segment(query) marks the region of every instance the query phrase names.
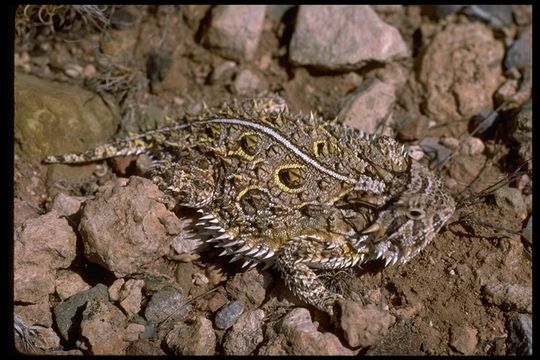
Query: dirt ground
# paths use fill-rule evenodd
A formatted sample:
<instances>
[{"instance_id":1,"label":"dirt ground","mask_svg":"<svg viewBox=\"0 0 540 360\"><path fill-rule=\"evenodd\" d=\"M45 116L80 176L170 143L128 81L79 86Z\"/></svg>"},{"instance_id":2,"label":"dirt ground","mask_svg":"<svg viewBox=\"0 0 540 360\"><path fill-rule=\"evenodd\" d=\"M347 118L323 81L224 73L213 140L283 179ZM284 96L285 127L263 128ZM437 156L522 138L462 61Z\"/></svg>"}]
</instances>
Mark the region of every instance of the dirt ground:
<instances>
[{"instance_id":1,"label":"dirt ground","mask_svg":"<svg viewBox=\"0 0 540 360\"><path fill-rule=\"evenodd\" d=\"M397 76L396 98L390 107L392 115L387 131L409 145L417 145L427 138L452 138L454 156L443 164L431 161L439 170L453 196L460 201L460 207L432 244L406 265L384 268L383 263L369 263L357 270L349 287L365 302L375 304L391 314L396 319L381 339L367 348L350 348L359 354L380 355L506 355L509 351L509 324L518 313L530 313L530 298L523 299L510 289L532 289L531 242L521 235L532 214L532 164L523 172L512 178L519 167L519 142L513 139L510 123L514 113L528 98L504 104L494 93L513 76L502 70L490 96L491 110L503 104L499 112L506 120L495 121L488 130L473 134L482 147L480 151L460 151L460 145L468 144L477 122L461 107L457 116L428 104L440 99L441 104L447 100L432 93L428 98L425 85L430 71L444 81L444 75L437 74L437 61L444 61L434 55L427 63L428 45L449 26L481 23L479 19L461 14L439 19L420 5L375 9L381 19L398 30L411 51L409 57L384 64L372 63L355 70L331 70L292 64L288 57L288 46L295 27L296 7L267 9L260 40L251 59L228 60L202 44L211 15L211 6L128 6L115 8L117 25L101 30L75 17L66 19L63 25L51 15L54 24L39 26L30 32L21 18L18 29L27 39L16 44L15 63L17 72L86 89L100 95L120 121L96 143L162 125L170 119L180 119L188 112L200 111L203 101L208 107L263 91L279 93L294 112L335 114L335 105L367 80L375 78L390 84ZM47 213L56 194L63 192L72 196L93 197L98 186L115 177L124 177L134 172L117 162L103 179L96 175L99 166L108 168L112 164L94 164L72 170L59 166L54 171L39 161L52 148L38 144L43 138L28 139L15 130L15 230L27 220ZM513 17L521 21L498 29L483 24L496 43L505 44L526 26L527 8L515 8ZM208 267L225 267L223 288L240 267L213 259L211 251L193 260L193 280ZM104 282L109 287L116 279L104 270L90 276L81 274L96 268L79 263L69 267L93 285ZM308 307L319 331L333 333L345 344L342 331L321 312ZM274 288L266 296L266 302L285 287L276 270L269 269ZM41 351L49 353L88 348L62 342L57 348ZM272 351L265 345L270 336L266 332L253 354ZM216 330L218 346L213 354L224 354L222 330ZM483 191L503 179L509 179L497 192ZM202 306L195 305L191 312L215 316ZM50 297L49 310L62 300L53 293ZM41 150L29 151L28 142L35 142ZM473 101L472 97L456 95L457 101ZM29 304L16 300L15 304L18 309ZM68 184L61 191L57 185L60 180ZM266 309L268 318L280 317ZM466 68L468 61L454 61ZM79 238L77 224L70 224ZM521 202L519 207L512 198L517 196ZM453 70L456 77L462 76L457 68ZM505 189L517 189L508 196ZM477 201L465 202L478 194ZM489 66L502 68L500 62Z\"/></svg>"}]
</instances>

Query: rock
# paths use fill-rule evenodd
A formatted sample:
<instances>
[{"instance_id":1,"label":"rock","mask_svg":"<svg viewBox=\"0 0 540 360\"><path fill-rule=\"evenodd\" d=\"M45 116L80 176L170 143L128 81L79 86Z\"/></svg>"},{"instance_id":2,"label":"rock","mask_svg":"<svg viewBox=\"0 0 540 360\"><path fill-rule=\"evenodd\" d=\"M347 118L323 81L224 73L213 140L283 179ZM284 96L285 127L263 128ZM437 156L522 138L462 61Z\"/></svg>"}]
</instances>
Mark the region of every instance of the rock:
<instances>
[{"instance_id":1,"label":"rock","mask_svg":"<svg viewBox=\"0 0 540 360\"><path fill-rule=\"evenodd\" d=\"M357 303L350 301L339 301L341 308L340 326L344 333L345 338L350 347L367 347L375 344L383 338L388 332L389 327L395 322L395 317L391 315L386 311L379 310L376 306L371 304L365 307Z\"/></svg>"},{"instance_id":2,"label":"rock","mask_svg":"<svg viewBox=\"0 0 540 360\"><path fill-rule=\"evenodd\" d=\"M17 229L27 220L32 218L36 218L40 216L36 208L35 208L26 201L21 200L17 198L14 198L13 209L13 229Z\"/></svg>"},{"instance_id":3,"label":"rock","mask_svg":"<svg viewBox=\"0 0 540 360\"><path fill-rule=\"evenodd\" d=\"M510 188L509 186L505 186L498 189L494 192L495 201L498 207L504 212L511 214L516 214L522 222L528 217L527 208L524 200L523 195L519 189L515 188Z\"/></svg>"},{"instance_id":4,"label":"rock","mask_svg":"<svg viewBox=\"0 0 540 360\"><path fill-rule=\"evenodd\" d=\"M108 288L108 292L110 300L114 302L118 301L120 298L120 293L121 289L125 282L126 281L122 278L115 280L112 285Z\"/></svg>"},{"instance_id":5,"label":"rock","mask_svg":"<svg viewBox=\"0 0 540 360\"><path fill-rule=\"evenodd\" d=\"M225 355L253 355L254 352L259 344L264 340L262 327L265 314L262 310L258 309L253 311L248 311L241 315L231 329L226 333L223 346Z\"/></svg>"},{"instance_id":6,"label":"rock","mask_svg":"<svg viewBox=\"0 0 540 360\"><path fill-rule=\"evenodd\" d=\"M506 27L512 25L513 21L512 14L512 5L470 5L466 6L463 12L471 17L475 17L487 22L492 26L497 29L502 30Z\"/></svg>"},{"instance_id":7,"label":"rock","mask_svg":"<svg viewBox=\"0 0 540 360\"><path fill-rule=\"evenodd\" d=\"M189 294L191 288L193 284L193 278L194 268L191 262L184 263L182 262L178 262L176 270L176 274L175 278L180 288L184 294Z\"/></svg>"},{"instance_id":8,"label":"rock","mask_svg":"<svg viewBox=\"0 0 540 360\"><path fill-rule=\"evenodd\" d=\"M473 327L466 325L461 326L455 326L450 328L450 346L460 353L467 355L473 355L475 351L476 346L478 342L477 335L478 331Z\"/></svg>"},{"instance_id":9,"label":"rock","mask_svg":"<svg viewBox=\"0 0 540 360\"><path fill-rule=\"evenodd\" d=\"M130 28L121 30L108 29L107 36L101 37L99 43L101 52L109 58L110 58L113 63L120 63L123 57L130 56L127 54L134 54L138 39L137 32L140 27L136 24Z\"/></svg>"},{"instance_id":10,"label":"rock","mask_svg":"<svg viewBox=\"0 0 540 360\"><path fill-rule=\"evenodd\" d=\"M406 141L411 141L425 138L427 133L429 120L427 117L420 115L412 117L407 114L405 119L400 124L397 136L399 140Z\"/></svg>"},{"instance_id":11,"label":"rock","mask_svg":"<svg viewBox=\"0 0 540 360\"><path fill-rule=\"evenodd\" d=\"M268 14L269 18L273 21L277 22L281 20L286 12L290 10L296 6L294 5L269 5Z\"/></svg>"},{"instance_id":12,"label":"rock","mask_svg":"<svg viewBox=\"0 0 540 360\"><path fill-rule=\"evenodd\" d=\"M402 5L390 5L387 4L383 5L371 5L371 8L378 13L398 13L402 11L403 11L404 6Z\"/></svg>"},{"instance_id":13,"label":"rock","mask_svg":"<svg viewBox=\"0 0 540 360\"><path fill-rule=\"evenodd\" d=\"M494 38L491 29L480 23L451 24L435 35L422 57L419 78L425 88L426 96L424 108L428 116L435 119L439 122L468 118L484 110L493 108L492 96L502 82L502 70L500 65L504 54L504 46Z\"/></svg>"},{"instance_id":14,"label":"rock","mask_svg":"<svg viewBox=\"0 0 540 360\"><path fill-rule=\"evenodd\" d=\"M453 179L459 179L459 181L453 189L457 193L466 188L480 172L485 162L486 157L484 155L468 156L457 154L448 164L448 169L449 177Z\"/></svg>"},{"instance_id":15,"label":"rock","mask_svg":"<svg viewBox=\"0 0 540 360\"><path fill-rule=\"evenodd\" d=\"M286 315L281 322L280 330L282 333L278 338L268 344L259 351L259 355L285 354L292 355L353 355L356 353L343 346L337 337L333 334L320 332L313 323L308 310L303 308L296 308Z\"/></svg>"},{"instance_id":16,"label":"rock","mask_svg":"<svg viewBox=\"0 0 540 360\"><path fill-rule=\"evenodd\" d=\"M218 312L215 317L215 326L219 329L227 329L231 327L236 321L244 311L245 307L243 303L237 300L222 307Z\"/></svg>"},{"instance_id":17,"label":"rock","mask_svg":"<svg viewBox=\"0 0 540 360\"><path fill-rule=\"evenodd\" d=\"M351 94L340 100L333 106L338 112L330 115L330 117L337 116L346 124L363 131L367 133L375 133L379 126L386 122L387 124L391 116L393 106L396 100L394 87L377 79L374 79L366 82Z\"/></svg>"},{"instance_id":18,"label":"rock","mask_svg":"<svg viewBox=\"0 0 540 360\"><path fill-rule=\"evenodd\" d=\"M58 193L54 199L50 210L55 211L62 216L71 216L77 213L81 207L82 203L87 199L83 197L77 197L69 196L63 193Z\"/></svg>"},{"instance_id":19,"label":"rock","mask_svg":"<svg viewBox=\"0 0 540 360\"><path fill-rule=\"evenodd\" d=\"M255 55L263 28L264 19L266 11L266 5L219 5L212 8L212 18L203 40L203 44L222 56L231 60L244 61L251 61Z\"/></svg>"},{"instance_id":20,"label":"rock","mask_svg":"<svg viewBox=\"0 0 540 360\"><path fill-rule=\"evenodd\" d=\"M145 266L149 266L162 256L168 253L171 237L180 227L168 226L171 219L173 223L180 222L173 213L167 210L165 206L159 199L163 197L163 193L149 180L134 176L126 182L121 180L110 182L101 187L93 200L89 200L83 210L79 228L84 242L85 257L90 261L98 264L113 272L118 277L123 277L142 270Z\"/></svg>"},{"instance_id":21,"label":"rock","mask_svg":"<svg viewBox=\"0 0 540 360\"><path fill-rule=\"evenodd\" d=\"M169 332L166 338L166 345L173 351L175 355L215 355L216 340L216 336L212 327L211 321L202 316L198 316L195 320L187 323L182 322L175 326L173 330Z\"/></svg>"},{"instance_id":22,"label":"rock","mask_svg":"<svg viewBox=\"0 0 540 360\"><path fill-rule=\"evenodd\" d=\"M214 67L210 76L210 82L214 84L218 82L226 79L232 77L233 72L236 67L236 63L232 61L224 61Z\"/></svg>"},{"instance_id":23,"label":"rock","mask_svg":"<svg viewBox=\"0 0 540 360\"><path fill-rule=\"evenodd\" d=\"M472 5L468 6L462 5L432 5L433 12L440 18L443 18L453 13L456 13L461 11L471 17L478 18L487 22L494 27L498 29L501 29L512 24L512 5Z\"/></svg>"},{"instance_id":24,"label":"rock","mask_svg":"<svg viewBox=\"0 0 540 360\"><path fill-rule=\"evenodd\" d=\"M66 342L71 343L77 338L78 328L80 316L86 303L91 300L98 299L102 301L108 301L107 287L102 284L98 284L90 289L79 293L60 303L55 306L53 311L56 323L61 336Z\"/></svg>"},{"instance_id":25,"label":"rock","mask_svg":"<svg viewBox=\"0 0 540 360\"><path fill-rule=\"evenodd\" d=\"M484 297L489 303L499 307L506 311L511 311L515 310L521 312L532 313L532 288L515 284L503 283L491 283L484 286L482 290Z\"/></svg>"},{"instance_id":26,"label":"rock","mask_svg":"<svg viewBox=\"0 0 540 360\"><path fill-rule=\"evenodd\" d=\"M439 18L443 18L451 14L458 12L464 8L464 5L431 5L433 6L428 6L429 8L435 16Z\"/></svg>"},{"instance_id":27,"label":"rock","mask_svg":"<svg viewBox=\"0 0 540 360\"><path fill-rule=\"evenodd\" d=\"M56 293L60 298L61 300L65 300L75 294L89 289L90 285L84 281L80 275L72 271L68 270L61 270L57 272L57 276L55 282L55 287Z\"/></svg>"},{"instance_id":28,"label":"rock","mask_svg":"<svg viewBox=\"0 0 540 360\"><path fill-rule=\"evenodd\" d=\"M127 344L123 341L126 318L120 309L106 301L96 299L88 301L83 314L83 318L81 322L81 335L88 346L89 353L93 355L123 355Z\"/></svg>"},{"instance_id":29,"label":"rock","mask_svg":"<svg viewBox=\"0 0 540 360\"><path fill-rule=\"evenodd\" d=\"M139 339L139 340L131 343L126 349L126 355L130 356L153 355L167 355L161 348L159 342L155 342L147 339Z\"/></svg>"},{"instance_id":30,"label":"rock","mask_svg":"<svg viewBox=\"0 0 540 360\"><path fill-rule=\"evenodd\" d=\"M409 51L397 29L383 22L368 5L305 5L299 7L295 29L289 46L289 57L292 62L299 65L306 65L331 70L348 70L359 69L369 62L390 62L393 58L409 56Z\"/></svg>"},{"instance_id":31,"label":"rock","mask_svg":"<svg viewBox=\"0 0 540 360\"><path fill-rule=\"evenodd\" d=\"M531 24L532 20L532 5L530 4L524 4L520 5L514 4L512 6L514 21L517 25L524 26Z\"/></svg>"},{"instance_id":32,"label":"rock","mask_svg":"<svg viewBox=\"0 0 540 360\"><path fill-rule=\"evenodd\" d=\"M484 152L485 146L482 140L476 137L470 137L465 140L461 149L462 154L471 156L478 155Z\"/></svg>"},{"instance_id":33,"label":"rock","mask_svg":"<svg viewBox=\"0 0 540 360\"><path fill-rule=\"evenodd\" d=\"M248 69L245 69L238 72L236 76L232 85L232 89L233 93L240 95L245 95L252 94L262 89L260 77L254 72Z\"/></svg>"},{"instance_id":34,"label":"rock","mask_svg":"<svg viewBox=\"0 0 540 360\"><path fill-rule=\"evenodd\" d=\"M123 340L129 342L139 341L139 335L143 333L145 330L145 326L141 324L133 323L129 323L125 329Z\"/></svg>"},{"instance_id":35,"label":"rock","mask_svg":"<svg viewBox=\"0 0 540 360\"><path fill-rule=\"evenodd\" d=\"M422 149L419 145L410 145L407 154L413 159L417 161L420 161L425 155Z\"/></svg>"},{"instance_id":36,"label":"rock","mask_svg":"<svg viewBox=\"0 0 540 360\"><path fill-rule=\"evenodd\" d=\"M525 240L530 244L532 245L533 240L532 233L532 213L527 222L526 226L522 231L522 235Z\"/></svg>"},{"instance_id":37,"label":"rock","mask_svg":"<svg viewBox=\"0 0 540 360\"><path fill-rule=\"evenodd\" d=\"M84 89L76 86L59 83L16 72L14 85L15 89L15 118L14 122L15 140L15 151L25 158L43 159L46 155L59 154L74 151L83 151L103 142L114 134L117 128L115 117L99 96Z\"/></svg>"},{"instance_id":38,"label":"rock","mask_svg":"<svg viewBox=\"0 0 540 360\"><path fill-rule=\"evenodd\" d=\"M208 310L213 313L226 304L228 301L227 297L224 293L224 291L220 291L221 289L215 292L214 292L208 301Z\"/></svg>"},{"instance_id":39,"label":"rock","mask_svg":"<svg viewBox=\"0 0 540 360\"><path fill-rule=\"evenodd\" d=\"M31 304L38 302L47 295L54 293L55 281L55 270L69 267L76 254L76 236L66 219L60 218L58 213L53 211L39 217L26 220L20 228L15 231L14 252L14 300Z\"/></svg>"},{"instance_id":40,"label":"rock","mask_svg":"<svg viewBox=\"0 0 540 360\"><path fill-rule=\"evenodd\" d=\"M184 295L177 289L172 287L166 287L153 294L145 310L145 318L152 323L159 323L172 316L175 318L179 317L185 313L187 309L185 305L186 299Z\"/></svg>"},{"instance_id":41,"label":"rock","mask_svg":"<svg viewBox=\"0 0 540 360\"><path fill-rule=\"evenodd\" d=\"M516 314L509 322L508 326L507 351L507 355L527 356L531 356L533 347L532 343L533 339L532 332L532 319L531 315L523 314Z\"/></svg>"},{"instance_id":42,"label":"rock","mask_svg":"<svg viewBox=\"0 0 540 360\"><path fill-rule=\"evenodd\" d=\"M124 283L120 292L119 298L120 302L119 304L126 314L130 317L139 312L141 308L142 294L142 289L144 285L144 281L139 279L129 279Z\"/></svg>"},{"instance_id":43,"label":"rock","mask_svg":"<svg viewBox=\"0 0 540 360\"><path fill-rule=\"evenodd\" d=\"M266 289L271 282L271 279L267 278L268 274L260 274L257 269L252 269L248 271L235 274L233 278L226 284L226 290L230 297L239 300L246 305L248 309L254 309L260 307L264 301L266 296Z\"/></svg>"},{"instance_id":44,"label":"rock","mask_svg":"<svg viewBox=\"0 0 540 360\"><path fill-rule=\"evenodd\" d=\"M41 301L35 304L21 305L14 305L14 311L26 324L33 325L39 325L45 327L51 327L53 323L52 318L52 313L50 308L49 299L45 296Z\"/></svg>"},{"instance_id":45,"label":"rock","mask_svg":"<svg viewBox=\"0 0 540 360\"><path fill-rule=\"evenodd\" d=\"M425 137L420 141L419 145L424 153L432 157L436 158L437 162L440 163L444 162L452 153L452 149L444 142L444 138L441 139L436 137Z\"/></svg>"},{"instance_id":46,"label":"rock","mask_svg":"<svg viewBox=\"0 0 540 360\"><path fill-rule=\"evenodd\" d=\"M532 26L529 26L526 30L521 33L517 40L513 42L511 46L508 48L504 62L505 68L508 69L516 68L522 72L530 72L532 65Z\"/></svg>"}]
</instances>

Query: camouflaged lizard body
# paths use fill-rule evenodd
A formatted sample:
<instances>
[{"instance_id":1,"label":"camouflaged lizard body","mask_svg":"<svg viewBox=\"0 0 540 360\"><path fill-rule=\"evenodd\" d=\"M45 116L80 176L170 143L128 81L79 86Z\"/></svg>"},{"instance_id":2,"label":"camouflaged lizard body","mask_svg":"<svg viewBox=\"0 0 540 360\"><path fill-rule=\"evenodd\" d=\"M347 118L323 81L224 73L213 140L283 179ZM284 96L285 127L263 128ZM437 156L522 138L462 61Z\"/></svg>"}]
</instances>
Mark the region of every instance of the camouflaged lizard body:
<instances>
[{"instance_id":1,"label":"camouflaged lizard body","mask_svg":"<svg viewBox=\"0 0 540 360\"><path fill-rule=\"evenodd\" d=\"M215 234L209 241L223 249L222 255L231 255L231 261L243 259L243 267L251 267L261 263L276 264L289 288L304 301L330 313L336 300L341 296L327 289L313 270L332 270L353 267L373 259L384 258L387 264L405 263L425 247L454 212L455 204L436 175L409 157L405 146L388 137L369 134L316 117L291 114L280 97L266 96L209 110L186 123L147 132L81 153L46 157L45 163L80 163L120 156L147 154L153 161L147 175L178 205L196 208L201 214L198 225L203 231Z\"/></svg>"}]
</instances>

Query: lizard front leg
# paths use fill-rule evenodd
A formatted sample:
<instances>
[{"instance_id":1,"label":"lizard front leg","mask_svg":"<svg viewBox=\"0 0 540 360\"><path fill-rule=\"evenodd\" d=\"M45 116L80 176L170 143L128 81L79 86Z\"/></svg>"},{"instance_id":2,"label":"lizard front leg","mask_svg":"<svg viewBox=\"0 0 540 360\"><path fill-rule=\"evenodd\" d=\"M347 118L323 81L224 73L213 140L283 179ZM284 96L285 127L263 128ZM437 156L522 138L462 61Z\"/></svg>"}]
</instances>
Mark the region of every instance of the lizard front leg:
<instances>
[{"instance_id":1,"label":"lizard front leg","mask_svg":"<svg viewBox=\"0 0 540 360\"><path fill-rule=\"evenodd\" d=\"M366 258L366 254L357 252L347 241L333 239L325 240L321 235L302 235L292 239L285 244L277 259L277 267L283 275L285 282L294 294L307 303L332 315L335 301L343 297L327 289L317 276L313 269L321 269L326 270L348 268L354 266Z\"/></svg>"}]
</instances>

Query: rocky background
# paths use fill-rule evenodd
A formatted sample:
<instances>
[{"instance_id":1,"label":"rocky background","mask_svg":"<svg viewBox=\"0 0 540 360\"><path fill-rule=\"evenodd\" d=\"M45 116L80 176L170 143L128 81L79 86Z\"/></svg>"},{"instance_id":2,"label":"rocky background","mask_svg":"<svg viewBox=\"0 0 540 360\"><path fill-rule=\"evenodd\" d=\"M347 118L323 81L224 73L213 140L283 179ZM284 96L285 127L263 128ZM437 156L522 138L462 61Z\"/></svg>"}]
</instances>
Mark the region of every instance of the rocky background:
<instances>
[{"instance_id":1,"label":"rocky background","mask_svg":"<svg viewBox=\"0 0 540 360\"><path fill-rule=\"evenodd\" d=\"M16 8L15 31L14 286L15 347L20 352L39 354L225 354L229 355L330 354L391 355L485 355L530 354L532 350L532 294L531 271L532 221L532 166L531 157L532 7L527 5L467 6L244 6L25 6ZM87 149L115 138L161 126L229 100L263 92L276 92L286 99L292 111L320 113L366 131L393 135L410 146L411 156L438 168L461 207L435 241L408 265L384 269L380 263L367 264L354 273L328 280L337 284L346 282L351 300L341 302L339 315L333 319L293 298L274 269L243 271L210 248L197 248L201 239L187 229L194 215L187 210L172 214L159 200L161 193L150 181L136 176L141 159L125 158L79 166L41 165L43 156Z\"/></svg>"}]
</instances>

